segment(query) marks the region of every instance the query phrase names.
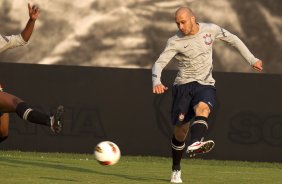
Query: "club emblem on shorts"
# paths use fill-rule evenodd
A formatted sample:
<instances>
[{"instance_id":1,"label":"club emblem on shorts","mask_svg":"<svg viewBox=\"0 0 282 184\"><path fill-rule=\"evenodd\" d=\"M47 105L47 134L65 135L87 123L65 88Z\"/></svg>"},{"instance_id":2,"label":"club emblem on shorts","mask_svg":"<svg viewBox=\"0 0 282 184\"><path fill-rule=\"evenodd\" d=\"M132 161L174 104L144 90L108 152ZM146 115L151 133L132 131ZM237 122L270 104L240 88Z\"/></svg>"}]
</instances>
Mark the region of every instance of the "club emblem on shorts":
<instances>
[{"instance_id":1,"label":"club emblem on shorts","mask_svg":"<svg viewBox=\"0 0 282 184\"><path fill-rule=\"evenodd\" d=\"M207 34L204 36L202 37L205 39L205 43L206 45L210 45L214 42L213 41L211 37L211 34Z\"/></svg>"},{"instance_id":2,"label":"club emblem on shorts","mask_svg":"<svg viewBox=\"0 0 282 184\"><path fill-rule=\"evenodd\" d=\"M180 113L178 119L180 120L178 121L183 121L185 117L183 113Z\"/></svg>"}]
</instances>

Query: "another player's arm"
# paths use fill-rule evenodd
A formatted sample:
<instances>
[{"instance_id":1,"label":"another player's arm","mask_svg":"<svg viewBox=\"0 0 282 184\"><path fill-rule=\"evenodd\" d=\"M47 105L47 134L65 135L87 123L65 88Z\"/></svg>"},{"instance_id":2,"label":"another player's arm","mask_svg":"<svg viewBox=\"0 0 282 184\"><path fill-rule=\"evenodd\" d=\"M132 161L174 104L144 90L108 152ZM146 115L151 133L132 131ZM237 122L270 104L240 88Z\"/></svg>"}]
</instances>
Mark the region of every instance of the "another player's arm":
<instances>
[{"instance_id":1,"label":"another player's arm","mask_svg":"<svg viewBox=\"0 0 282 184\"><path fill-rule=\"evenodd\" d=\"M32 6L32 8L30 4L28 4L29 15L29 19L25 27L21 33L22 34L7 36L1 35L0 37L1 41L1 45L0 52L4 52L6 50L11 49L17 47L26 45L32 34L34 27L35 22L37 19L39 15L39 10L37 6Z\"/></svg>"},{"instance_id":2,"label":"another player's arm","mask_svg":"<svg viewBox=\"0 0 282 184\"><path fill-rule=\"evenodd\" d=\"M224 29L217 26L217 33L216 38L217 38L226 42L235 47L245 59L253 68L254 69L258 71L262 71L263 69L261 60L254 57L254 56L249 50L245 44L235 35Z\"/></svg>"},{"instance_id":3,"label":"another player's arm","mask_svg":"<svg viewBox=\"0 0 282 184\"><path fill-rule=\"evenodd\" d=\"M172 42L168 41L165 49L161 54L158 59L154 64L152 68L152 77L153 87L152 89L153 93L160 94L164 93L168 88L161 83L161 75L162 71L164 68L177 53Z\"/></svg>"},{"instance_id":4,"label":"another player's arm","mask_svg":"<svg viewBox=\"0 0 282 184\"><path fill-rule=\"evenodd\" d=\"M27 42L30 38L32 34L35 24L35 22L39 16L39 7L35 5L31 6L28 2L28 6L29 16L30 17L24 29L21 33L21 35L24 41Z\"/></svg>"}]
</instances>

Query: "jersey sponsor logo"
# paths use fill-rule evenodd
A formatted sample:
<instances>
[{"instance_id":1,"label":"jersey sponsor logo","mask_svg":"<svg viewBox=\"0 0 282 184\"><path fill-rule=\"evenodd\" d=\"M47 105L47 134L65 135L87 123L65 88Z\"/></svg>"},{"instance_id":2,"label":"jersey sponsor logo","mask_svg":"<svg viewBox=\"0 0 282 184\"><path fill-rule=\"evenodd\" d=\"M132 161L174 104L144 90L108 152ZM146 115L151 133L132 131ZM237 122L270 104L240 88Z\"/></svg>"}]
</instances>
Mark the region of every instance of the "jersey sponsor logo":
<instances>
[{"instance_id":1,"label":"jersey sponsor logo","mask_svg":"<svg viewBox=\"0 0 282 184\"><path fill-rule=\"evenodd\" d=\"M207 34L203 36L205 44L207 45L211 45L213 43L213 39L211 38L211 34Z\"/></svg>"}]
</instances>

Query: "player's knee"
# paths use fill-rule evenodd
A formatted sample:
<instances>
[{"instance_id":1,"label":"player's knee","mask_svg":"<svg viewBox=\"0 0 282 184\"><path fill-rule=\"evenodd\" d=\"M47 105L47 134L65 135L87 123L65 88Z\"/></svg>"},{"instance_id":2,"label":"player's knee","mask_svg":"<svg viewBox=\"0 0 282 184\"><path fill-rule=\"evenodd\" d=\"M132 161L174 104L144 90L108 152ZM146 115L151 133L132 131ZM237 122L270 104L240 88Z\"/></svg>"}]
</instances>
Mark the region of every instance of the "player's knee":
<instances>
[{"instance_id":1,"label":"player's knee","mask_svg":"<svg viewBox=\"0 0 282 184\"><path fill-rule=\"evenodd\" d=\"M4 136L0 136L0 143L7 139L8 137L8 135Z\"/></svg>"},{"instance_id":2,"label":"player's knee","mask_svg":"<svg viewBox=\"0 0 282 184\"><path fill-rule=\"evenodd\" d=\"M195 110L196 116L201 116L208 117L209 113L210 115L210 110L209 106L205 103L203 102L201 102L195 106Z\"/></svg>"}]
</instances>

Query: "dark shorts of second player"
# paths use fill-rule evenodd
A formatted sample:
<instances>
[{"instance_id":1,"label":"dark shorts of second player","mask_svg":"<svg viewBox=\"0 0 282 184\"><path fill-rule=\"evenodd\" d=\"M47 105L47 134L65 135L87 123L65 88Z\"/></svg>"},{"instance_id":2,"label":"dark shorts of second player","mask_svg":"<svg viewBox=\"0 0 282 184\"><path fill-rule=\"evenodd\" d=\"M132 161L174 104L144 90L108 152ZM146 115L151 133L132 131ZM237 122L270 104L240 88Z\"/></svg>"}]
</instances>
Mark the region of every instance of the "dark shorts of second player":
<instances>
[{"instance_id":1,"label":"dark shorts of second player","mask_svg":"<svg viewBox=\"0 0 282 184\"><path fill-rule=\"evenodd\" d=\"M186 84L178 85L173 86L172 93L173 101L171 111L171 116L173 125L179 125L187 123L195 116L194 107L196 105L200 102L204 102L210 107L210 111L215 105L215 100L216 90L214 86L210 85L203 85L197 82L191 82Z\"/></svg>"}]
</instances>

